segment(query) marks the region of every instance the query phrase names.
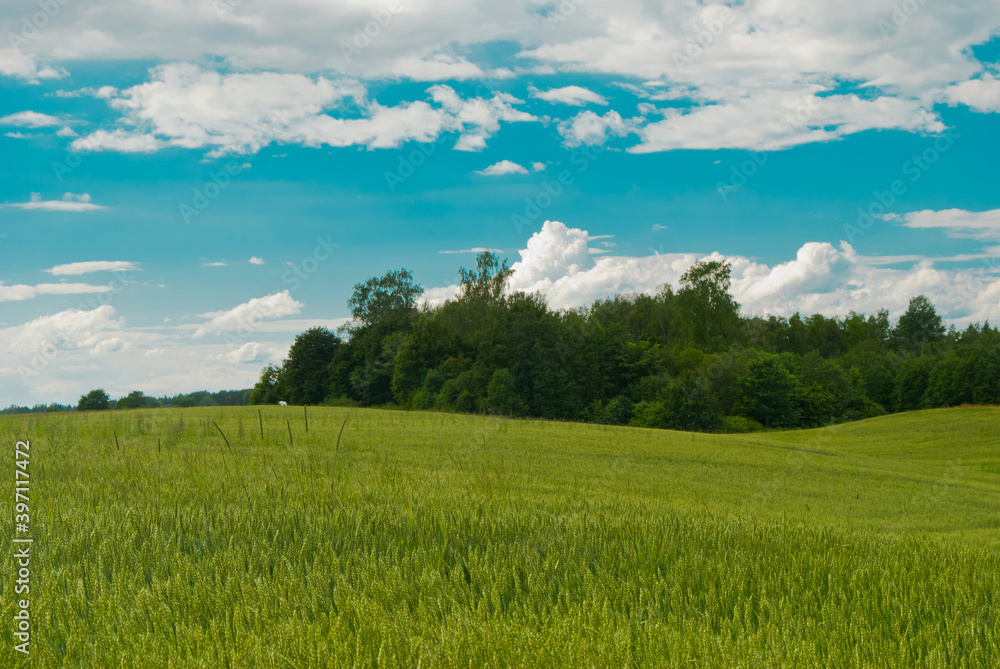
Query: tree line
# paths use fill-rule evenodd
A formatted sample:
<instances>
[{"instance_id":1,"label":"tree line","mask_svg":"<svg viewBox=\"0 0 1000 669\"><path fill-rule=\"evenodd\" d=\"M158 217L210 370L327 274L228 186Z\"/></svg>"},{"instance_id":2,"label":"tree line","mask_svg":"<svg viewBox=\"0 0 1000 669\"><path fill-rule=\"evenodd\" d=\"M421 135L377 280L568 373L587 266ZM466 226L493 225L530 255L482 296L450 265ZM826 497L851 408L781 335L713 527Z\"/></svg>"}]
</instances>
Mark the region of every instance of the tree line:
<instances>
[{"instance_id":1,"label":"tree line","mask_svg":"<svg viewBox=\"0 0 1000 669\"><path fill-rule=\"evenodd\" d=\"M250 389L216 391L218 392L199 391L171 396L154 397L148 396L142 391L133 391L118 399L114 399L102 388L97 388L81 396L76 406L56 403L46 404L37 404L31 407L15 405L0 410L0 415L72 411L91 411L98 410L211 406L246 406L249 402Z\"/></svg>"},{"instance_id":2,"label":"tree line","mask_svg":"<svg viewBox=\"0 0 1000 669\"><path fill-rule=\"evenodd\" d=\"M422 290L407 269L394 270L356 285L348 303L353 321L336 333L317 327L298 335L282 365L267 365L249 397L250 404L315 404L381 406L587 421L609 424L690 430L742 432L770 428L812 427L920 408L1000 403L1000 333L988 323L947 330L927 297L916 295L895 324L886 310L831 319L819 314L786 318L743 315L732 295L730 265L716 261L695 263L682 277L678 288L664 284L655 295L618 295L582 309L552 311L540 295L507 291L512 269L494 253L480 253L474 269L460 269L460 295L437 307L417 307Z\"/></svg>"}]
</instances>

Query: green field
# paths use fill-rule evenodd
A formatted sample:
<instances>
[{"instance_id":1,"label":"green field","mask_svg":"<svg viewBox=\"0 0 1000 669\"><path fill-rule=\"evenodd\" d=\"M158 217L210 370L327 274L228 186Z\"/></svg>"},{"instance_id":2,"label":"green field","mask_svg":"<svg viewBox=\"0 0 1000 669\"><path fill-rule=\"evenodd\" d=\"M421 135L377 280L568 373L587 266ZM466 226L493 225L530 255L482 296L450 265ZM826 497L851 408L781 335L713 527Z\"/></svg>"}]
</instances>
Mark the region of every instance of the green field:
<instances>
[{"instance_id":1,"label":"green field","mask_svg":"<svg viewBox=\"0 0 1000 669\"><path fill-rule=\"evenodd\" d=\"M820 430L742 435L714 435L431 413L325 408L310 409L307 435L301 408L264 407L262 439L256 408L182 409L0 417L7 453L2 480L0 666L241 667L374 666L679 667L1000 666L1000 408L960 408L901 414ZM14 445L16 438L31 439L31 655L14 652Z\"/></svg>"}]
</instances>

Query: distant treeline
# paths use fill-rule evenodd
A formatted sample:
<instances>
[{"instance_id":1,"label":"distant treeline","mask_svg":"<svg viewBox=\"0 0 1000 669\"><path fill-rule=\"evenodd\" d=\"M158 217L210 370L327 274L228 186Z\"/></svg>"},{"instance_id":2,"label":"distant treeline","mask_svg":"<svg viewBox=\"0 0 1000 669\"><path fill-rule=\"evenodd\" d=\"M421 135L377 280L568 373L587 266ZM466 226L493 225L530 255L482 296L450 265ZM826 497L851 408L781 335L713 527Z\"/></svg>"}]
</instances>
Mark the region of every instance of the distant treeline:
<instances>
[{"instance_id":1,"label":"distant treeline","mask_svg":"<svg viewBox=\"0 0 1000 669\"><path fill-rule=\"evenodd\" d=\"M82 397L76 406L57 404L39 404L32 407L13 405L0 411L0 415L67 411L175 407L216 406L244 406L249 404L251 389L218 391L214 393L206 391L198 391L186 394L179 394L172 397L163 396L158 398L146 396L142 391L134 391L119 399L111 399L103 389L94 389Z\"/></svg>"},{"instance_id":2,"label":"distant treeline","mask_svg":"<svg viewBox=\"0 0 1000 669\"><path fill-rule=\"evenodd\" d=\"M620 295L579 310L553 311L540 295L506 291L511 271L494 253L480 253L475 270L460 269L461 295L436 307L416 307L421 290L404 268L356 285L348 303L353 319L338 335L319 327L299 335L282 365L266 367L249 398L251 404L351 404L591 421L608 424L709 431L748 431L766 428L810 427L927 407L1000 403L1000 332L986 324L946 330L933 305L923 296L913 297L906 312L893 324L886 309L869 316L852 312L844 318L795 315L789 318L745 316L730 293L730 266L720 262L698 262L685 273L677 289L664 284L656 295Z\"/></svg>"}]
</instances>

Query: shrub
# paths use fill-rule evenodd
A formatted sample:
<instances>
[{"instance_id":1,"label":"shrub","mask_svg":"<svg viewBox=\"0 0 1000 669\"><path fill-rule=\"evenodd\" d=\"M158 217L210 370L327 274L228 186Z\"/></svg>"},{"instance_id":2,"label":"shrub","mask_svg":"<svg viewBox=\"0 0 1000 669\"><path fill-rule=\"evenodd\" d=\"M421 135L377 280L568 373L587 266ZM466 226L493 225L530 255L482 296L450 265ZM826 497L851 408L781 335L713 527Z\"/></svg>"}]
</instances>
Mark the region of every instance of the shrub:
<instances>
[{"instance_id":1,"label":"shrub","mask_svg":"<svg viewBox=\"0 0 1000 669\"><path fill-rule=\"evenodd\" d=\"M756 421L742 416L727 416L723 418L722 431L726 433L744 433L759 432L764 430L763 425Z\"/></svg>"}]
</instances>

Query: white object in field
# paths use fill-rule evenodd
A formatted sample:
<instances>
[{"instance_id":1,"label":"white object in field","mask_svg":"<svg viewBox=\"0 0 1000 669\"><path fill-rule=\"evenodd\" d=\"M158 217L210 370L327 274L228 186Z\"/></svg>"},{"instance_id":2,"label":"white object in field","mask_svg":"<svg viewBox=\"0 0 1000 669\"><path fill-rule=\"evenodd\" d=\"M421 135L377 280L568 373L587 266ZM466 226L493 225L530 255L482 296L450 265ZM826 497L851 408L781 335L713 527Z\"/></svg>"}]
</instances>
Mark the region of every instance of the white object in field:
<instances>
[{"instance_id":1,"label":"white object in field","mask_svg":"<svg viewBox=\"0 0 1000 669\"><path fill-rule=\"evenodd\" d=\"M283 401L280 401L278 402L279 406L287 406L287 402Z\"/></svg>"}]
</instances>

